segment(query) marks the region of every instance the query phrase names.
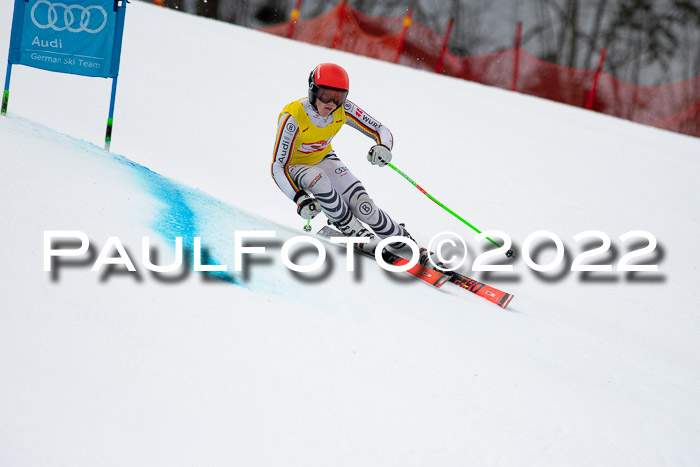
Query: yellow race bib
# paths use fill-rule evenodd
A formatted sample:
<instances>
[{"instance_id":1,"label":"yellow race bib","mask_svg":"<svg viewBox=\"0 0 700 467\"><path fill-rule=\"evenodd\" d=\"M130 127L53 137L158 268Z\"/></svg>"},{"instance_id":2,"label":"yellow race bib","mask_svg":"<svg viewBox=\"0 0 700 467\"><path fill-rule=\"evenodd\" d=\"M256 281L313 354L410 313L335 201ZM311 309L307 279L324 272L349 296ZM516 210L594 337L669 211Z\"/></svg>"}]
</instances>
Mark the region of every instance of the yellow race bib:
<instances>
[{"instance_id":1,"label":"yellow race bib","mask_svg":"<svg viewBox=\"0 0 700 467\"><path fill-rule=\"evenodd\" d=\"M290 103L286 106L282 113L286 112L293 116L299 125L299 132L295 142L291 158L289 162L290 165L302 164L303 165L314 165L320 161L332 150L331 141L341 128L346 120L346 115L342 106L337 109L333 112L334 122L323 128L319 128L312 123L303 106L301 100Z\"/></svg>"}]
</instances>

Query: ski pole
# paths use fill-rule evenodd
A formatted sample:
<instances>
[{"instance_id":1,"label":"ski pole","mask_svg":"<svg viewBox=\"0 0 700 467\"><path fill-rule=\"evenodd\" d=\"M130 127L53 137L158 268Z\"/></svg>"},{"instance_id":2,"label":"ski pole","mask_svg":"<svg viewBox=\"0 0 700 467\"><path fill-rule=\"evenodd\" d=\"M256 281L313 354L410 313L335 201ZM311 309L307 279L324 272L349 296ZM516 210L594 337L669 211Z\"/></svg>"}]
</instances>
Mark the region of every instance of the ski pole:
<instances>
[{"instance_id":1,"label":"ski pole","mask_svg":"<svg viewBox=\"0 0 700 467\"><path fill-rule=\"evenodd\" d=\"M406 174L391 163L387 163L387 165L399 174L430 199L452 215L475 231L480 234L482 233L480 230L435 198L414 181ZM502 247L502 246L489 237L485 238L498 247ZM505 253L507 257L513 257L513 250L509 250Z\"/></svg>"}]
</instances>

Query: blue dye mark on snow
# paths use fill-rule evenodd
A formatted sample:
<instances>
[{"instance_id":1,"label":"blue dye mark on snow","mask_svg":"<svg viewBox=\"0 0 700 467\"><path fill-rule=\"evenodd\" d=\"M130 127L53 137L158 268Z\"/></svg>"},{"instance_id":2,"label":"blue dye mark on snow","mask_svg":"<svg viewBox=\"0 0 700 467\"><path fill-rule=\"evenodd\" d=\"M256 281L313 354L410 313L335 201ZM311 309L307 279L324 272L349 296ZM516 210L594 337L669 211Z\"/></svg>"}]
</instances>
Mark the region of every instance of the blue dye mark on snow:
<instances>
[{"instance_id":1,"label":"blue dye mark on snow","mask_svg":"<svg viewBox=\"0 0 700 467\"><path fill-rule=\"evenodd\" d=\"M156 199L163 203L165 207L161 211L160 216L151 226L168 241L174 241L176 237L182 237L183 247L191 252L194 244L194 237L199 237L197 215L186 199L193 197L190 189L121 156L113 155L118 161L134 170L141 178L145 186ZM220 271L213 271L204 273L211 277L238 285L245 285L226 272ZM202 250L202 264L214 265L218 263L212 255ZM205 251L206 245L202 245Z\"/></svg>"},{"instance_id":2,"label":"blue dye mark on snow","mask_svg":"<svg viewBox=\"0 0 700 467\"><path fill-rule=\"evenodd\" d=\"M174 243L176 237L182 237L184 247L191 253L195 236L202 238L202 265L227 264L230 269L234 262L233 233L238 230L274 230L280 227L251 215L240 209L229 205L201 191L173 181L134 162L123 156L107 152L92 144L66 135L59 135L79 147L101 159L109 158L135 177L139 186L151 194L162 206L161 212L150 226L168 242ZM264 280L256 282L254 287L248 285L239 272L205 272L208 277L264 293L298 298L299 287L292 286L277 273L265 276ZM207 252L208 246L214 246L214 253Z\"/></svg>"},{"instance_id":3,"label":"blue dye mark on snow","mask_svg":"<svg viewBox=\"0 0 700 467\"><path fill-rule=\"evenodd\" d=\"M255 217L238 208L228 205L205 193L169 179L120 155L108 152L93 144L49 129L20 117L13 117L26 125L34 127L33 131L45 131L57 138L67 140L76 147L102 160L109 159L135 176L139 184L164 206L150 226L174 247L175 237L182 237L184 247L191 253L195 237L202 237L202 265L228 264L230 268L235 254L232 244L233 233L237 230L274 230L275 226L267 221ZM258 292L277 294L288 296L298 288L284 287L278 273L267 277L264 281L256 283L254 289ZM232 272L205 272L207 276L250 289L240 274ZM209 253L206 248L210 245L215 245L215 254Z\"/></svg>"}]
</instances>

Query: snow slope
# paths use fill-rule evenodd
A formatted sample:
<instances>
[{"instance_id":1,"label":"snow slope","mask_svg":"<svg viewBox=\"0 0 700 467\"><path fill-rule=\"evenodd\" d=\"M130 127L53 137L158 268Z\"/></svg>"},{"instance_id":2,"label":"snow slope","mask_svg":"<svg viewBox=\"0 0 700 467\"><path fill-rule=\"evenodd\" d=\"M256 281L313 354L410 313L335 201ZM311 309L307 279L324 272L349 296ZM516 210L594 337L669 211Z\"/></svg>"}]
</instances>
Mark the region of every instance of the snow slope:
<instances>
[{"instance_id":1,"label":"snow slope","mask_svg":"<svg viewBox=\"0 0 700 467\"><path fill-rule=\"evenodd\" d=\"M615 465L697 465L700 461L698 311L698 251L691 245L700 223L697 207L700 140L545 101L274 37L134 1L127 16L111 154L101 149L110 82L14 67L8 117L0 119L3 270L0 274L0 465ZM280 243L300 233L303 224L269 177L269 161L280 107L303 94L309 69L323 61L339 62L351 72L351 99L392 128L396 142L394 163L439 199L482 229L506 230L519 248L530 233L544 229L557 233L566 245L568 264L582 249L572 236L590 229L600 230L612 237L615 254L601 258L612 265L631 247L618 236L639 228L655 234L660 246L643 260L660 265L659 273L534 273L520 258L512 273L469 273L471 261L484 247L465 226L433 204L394 172L370 166L363 157L372 142L350 128L338 135L333 146L378 202L424 242L440 231L453 231L467 239L472 255L464 271L517 295L507 311L447 284L440 292L380 270L371 260L357 261L358 273L345 272L342 252L329 249L329 266L322 274L294 275L279 260ZM163 264L174 258L174 238L182 235L186 247L201 236L209 264L227 264L230 270L217 278L194 272L155 277L142 266L141 237L150 237ZM51 273L43 271L43 231L80 230L90 237L91 255ZM234 231L276 231L276 238L265 242L269 254L252 262L245 272L235 273ZM89 269L110 236L120 237L139 272ZM0 50L7 50L11 15L10 1L0 4ZM537 261L547 263L554 251L543 247Z\"/></svg>"}]
</instances>

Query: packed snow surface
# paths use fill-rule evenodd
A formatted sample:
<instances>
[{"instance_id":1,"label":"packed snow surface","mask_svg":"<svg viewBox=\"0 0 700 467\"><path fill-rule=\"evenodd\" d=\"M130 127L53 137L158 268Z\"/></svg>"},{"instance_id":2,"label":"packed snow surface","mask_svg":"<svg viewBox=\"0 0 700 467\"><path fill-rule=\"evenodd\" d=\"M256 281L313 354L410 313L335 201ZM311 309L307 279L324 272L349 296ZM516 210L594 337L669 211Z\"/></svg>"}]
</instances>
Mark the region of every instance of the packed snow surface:
<instances>
[{"instance_id":1,"label":"packed snow surface","mask_svg":"<svg viewBox=\"0 0 700 467\"><path fill-rule=\"evenodd\" d=\"M111 153L101 149L111 82L14 66L8 115L0 120L3 267L0 273L0 466L244 465L267 466L532 466L697 466L700 462L700 349L698 342L698 262L700 140L522 95L304 44L134 1L128 7ZM422 244L441 231L454 232L466 240L470 255L461 272L516 295L507 311L449 283L437 291L409 276L385 272L369 258L360 258L348 273L343 250L329 245L323 268L311 273L292 273L280 260L283 243L304 232L294 206L274 185L269 170L278 114L286 103L305 95L307 74L317 63L341 63L351 74L351 99L393 130L395 164L435 197L481 229L506 231L518 252L513 263L513 272L473 272L471 263L489 245L388 168L372 167L364 157L372 141L348 127L334 139L334 148L382 208L404 223ZM557 234L566 252L560 267L540 274L526 264L522 247L529 235L542 229ZM89 238L90 250L79 257L58 259L51 272L44 271L46 231L78 231ZM192 264L195 238L201 239L204 263L228 271L152 273L144 266L144 249L154 263L169 264L176 258L176 237L182 237L187 264ZM611 249L583 263L612 264L612 272L570 272L575 257L602 244L594 237L574 241L578 232L599 230L611 239ZM657 272L617 272L622 256L649 243L642 237L621 241L621 234L648 231L659 243L630 264L658 264ZM242 271L236 271L235 234L272 231L276 237L255 240L267 253L248 256ZM9 48L12 2L0 3L0 51ZM535 262L545 265L556 257L553 243L540 237L530 250ZM117 237L137 271L118 265L90 268L119 254L113 237ZM293 250L300 265L314 261L314 250ZM315 231L326 222L320 216L311 223Z\"/></svg>"}]
</instances>

